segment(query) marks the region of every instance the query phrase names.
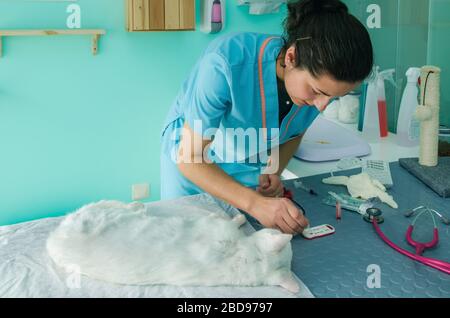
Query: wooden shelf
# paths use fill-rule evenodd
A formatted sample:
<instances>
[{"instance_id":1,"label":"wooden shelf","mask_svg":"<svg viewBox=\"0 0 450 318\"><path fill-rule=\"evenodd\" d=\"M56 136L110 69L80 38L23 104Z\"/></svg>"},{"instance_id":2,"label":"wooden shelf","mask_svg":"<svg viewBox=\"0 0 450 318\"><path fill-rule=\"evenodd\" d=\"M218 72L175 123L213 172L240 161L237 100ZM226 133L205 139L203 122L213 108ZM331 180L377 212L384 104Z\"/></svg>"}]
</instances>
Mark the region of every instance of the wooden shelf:
<instances>
[{"instance_id":1,"label":"wooden shelf","mask_svg":"<svg viewBox=\"0 0 450 318\"><path fill-rule=\"evenodd\" d=\"M96 55L98 51L98 41L101 35L106 34L106 31L102 29L37 29L33 30L0 30L0 57L2 57L2 38L9 36L43 36L66 35L87 35L92 36L92 54Z\"/></svg>"},{"instance_id":2,"label":"wooden shelf","mask_svg":"<svg viewBox=\"0 0 450 318\"><path fill-rule=\"evenodd\" d=\"M125 0L126 12L126 29L130 32L168 31L188 31L195 30L195 0Z\"/></svg>"}]
</instances>

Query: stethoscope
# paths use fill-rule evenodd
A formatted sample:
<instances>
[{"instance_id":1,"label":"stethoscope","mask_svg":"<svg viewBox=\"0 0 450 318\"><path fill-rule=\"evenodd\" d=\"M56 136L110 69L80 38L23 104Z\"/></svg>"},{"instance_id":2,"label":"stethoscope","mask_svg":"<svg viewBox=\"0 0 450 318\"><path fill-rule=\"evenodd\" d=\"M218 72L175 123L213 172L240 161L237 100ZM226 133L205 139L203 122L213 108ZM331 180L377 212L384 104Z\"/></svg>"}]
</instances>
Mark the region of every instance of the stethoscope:
<instances>
[{"instance_id":1,"label":"stethoscope","mask_svg":"<svg viewBox=\"0 0 450 318\"><path fill-rule=\"evenodd\" d=\"M406 241L417 250L414 254L396 245L386 237L384 233L380 230L379 224L384 222L384 218L382 216L382 211L377 208L368 208L364 217L365 220L373 224L375 230L383 241L396 251L417 261L450 275L450 263L432 258L422 256L423 252L428 248L435 247L438 243L439 239L438 230L434 216L428 209L420 213L409 226L406 233ZM416 221L424 212L429 212L432 216L434 225L432 241L425 243L417 242L412 239L412 235Z\"/></svg>"}]
</instances>

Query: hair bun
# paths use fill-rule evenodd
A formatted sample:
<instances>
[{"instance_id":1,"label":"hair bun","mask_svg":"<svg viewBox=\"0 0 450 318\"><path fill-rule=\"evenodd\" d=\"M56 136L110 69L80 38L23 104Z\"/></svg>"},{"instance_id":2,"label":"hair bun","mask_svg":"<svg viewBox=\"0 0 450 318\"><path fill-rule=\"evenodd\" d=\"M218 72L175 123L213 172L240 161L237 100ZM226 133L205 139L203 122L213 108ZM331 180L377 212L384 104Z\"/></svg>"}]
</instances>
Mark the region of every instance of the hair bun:
<instances>
[{"instance_id":1,"label":"hair bun","mask_svg":"<svg viewBox=\"0 0 450 318\"><path fill-rule=\"evenodd\" d=\"M291 16L295 17L295 20L300 21L304 20L307 17L315 14L326 13L348 13L348 7L342 2L338 0L299 0L301 1L291 2L287 5L289 13Z\"/></svg>"},{"instance_id":2,"label":"hair bun","mask_svg":"<svg viewBox=\"0 0 450 318\"><path fill-rule=\"evenodd\" d=\"M348 13L348 8L343 2L335 0L311 0L314 2L318 3L319 9L319 11L324 11L332 13Z\"/></svg>"}]
</instances>

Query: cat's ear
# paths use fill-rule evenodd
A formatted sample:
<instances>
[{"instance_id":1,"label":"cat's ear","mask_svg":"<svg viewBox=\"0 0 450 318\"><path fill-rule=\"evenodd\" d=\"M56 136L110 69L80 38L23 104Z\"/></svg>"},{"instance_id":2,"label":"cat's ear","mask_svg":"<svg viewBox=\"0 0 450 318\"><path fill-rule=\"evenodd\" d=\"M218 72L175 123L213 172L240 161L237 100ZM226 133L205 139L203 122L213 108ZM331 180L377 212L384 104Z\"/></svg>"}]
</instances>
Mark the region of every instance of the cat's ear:
<instances>
[{"instance_id":1,"label":"cat's ear","mask_svg":"<svg viewBox=\"0 0 450 318\"><path fill-rule=\"evenodd\" d=\"M274 252L279 252L289 243L293 236L290 234L284 234L277 230L271 229L264 229L257 232L260 239L259 243L260 247L267 251Z\"/></svg>"},{"instance_id":2,"label":"cat's ear","mask_svg":"<svg viewBox=\"0 0 450 318\"><path fill-rule=\"evenodd\" d=\"M269 241L268 243L268 247L271 251L278 252L282 250L291 240L293 236L290 234L279 234L275 235L272 235L272 237Z\"/></svg>"},{"instance_id":3,"label":"cat's ear","mask_svg":"<svg viewBox=\"0 0 450 318\"><path fill-rule=\"evenodd\" d=\"M291 273L290 275L286 275L282 280L280 284L281 287L291 292L292 293L297 293L300 291L300 287L298 283Z\"/></svg>"}]
</instances>

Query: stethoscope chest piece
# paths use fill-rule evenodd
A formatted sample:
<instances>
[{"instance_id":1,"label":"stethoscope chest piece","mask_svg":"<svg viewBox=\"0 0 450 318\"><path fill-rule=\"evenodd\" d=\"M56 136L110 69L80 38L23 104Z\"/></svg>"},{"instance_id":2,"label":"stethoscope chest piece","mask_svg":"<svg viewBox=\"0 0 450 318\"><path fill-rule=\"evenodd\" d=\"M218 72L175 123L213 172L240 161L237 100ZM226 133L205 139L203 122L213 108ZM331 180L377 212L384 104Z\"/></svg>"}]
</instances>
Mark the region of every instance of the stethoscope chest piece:
<instances>
[{"instance_id":1,"label":"stethoscope chest piece","mask_svg":"<svg viewBox=\"0 0 450 318\"><path fill-rule=\"evenodd\" d=\"M381 215L382 213L380 209L376 208L369 208L366 210L366 214L363 217L363 218L366 222L373 223L374 218L376 220L378 224L380 224L384 222L384 218Z\"/></svg>"}]
</instances>

